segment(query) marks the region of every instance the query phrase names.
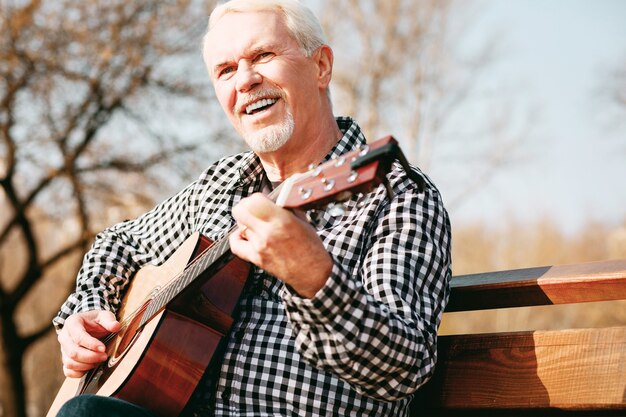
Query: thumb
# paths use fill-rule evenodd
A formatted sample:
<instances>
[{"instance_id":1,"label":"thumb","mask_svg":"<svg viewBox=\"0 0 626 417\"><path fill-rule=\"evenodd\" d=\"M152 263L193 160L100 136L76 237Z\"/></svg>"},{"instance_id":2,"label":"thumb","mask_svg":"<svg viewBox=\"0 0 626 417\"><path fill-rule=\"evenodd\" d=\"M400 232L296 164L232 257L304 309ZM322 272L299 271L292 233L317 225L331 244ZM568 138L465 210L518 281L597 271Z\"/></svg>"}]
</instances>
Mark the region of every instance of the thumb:
<instances>
[{"instance_id":1,"label":"thumb","mask_svg":"<svg viewBox=\"0 0 626 417\"><path fill-rule=\"evenodd\" d=\"M96 317L94 321L107 331L112 332L116 332L121 326L117 320L115 314L110 311L102 310L98 312Z\"/></svg>"}]
</instances>

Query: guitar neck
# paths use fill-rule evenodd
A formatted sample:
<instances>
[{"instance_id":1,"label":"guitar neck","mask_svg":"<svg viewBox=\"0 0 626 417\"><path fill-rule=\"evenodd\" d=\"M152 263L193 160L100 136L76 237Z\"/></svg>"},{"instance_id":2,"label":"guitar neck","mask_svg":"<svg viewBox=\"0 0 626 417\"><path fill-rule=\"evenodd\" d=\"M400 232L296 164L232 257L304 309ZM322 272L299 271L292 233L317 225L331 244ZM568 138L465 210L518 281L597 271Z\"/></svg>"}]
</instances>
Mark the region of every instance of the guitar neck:
<instances>
[{"instance_id":1,"label":"guitar neck","mask_svg":"<svg viewBox=\"0 0 626 417\"><path fill-rule=\"evenodd\" d=\"M196 279L220 260L231 257L230 247L228 237L230 233L225 236L217 240L206 250L196 257L181 274L175 278L166 287L159 291L149 304L143 317L140 325L144 325L149 321L174 299L193 283Z\"/></svg>"}]
</instances>

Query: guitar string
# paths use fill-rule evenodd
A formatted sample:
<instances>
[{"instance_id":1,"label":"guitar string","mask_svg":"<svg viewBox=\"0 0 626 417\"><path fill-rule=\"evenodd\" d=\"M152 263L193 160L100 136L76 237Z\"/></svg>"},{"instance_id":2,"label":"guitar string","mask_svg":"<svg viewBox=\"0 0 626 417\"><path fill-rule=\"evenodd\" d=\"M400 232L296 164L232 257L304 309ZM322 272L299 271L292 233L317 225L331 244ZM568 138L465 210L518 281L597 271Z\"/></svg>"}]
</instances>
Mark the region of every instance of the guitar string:
<instances>
[{"instance_id":1,"label":"guitar string","mask_svg":"<svg viewBox=\"0 0 626 417\"><path fill-rule=\"evenodd\" d=\"M102 340L108 349L112 348L108 344L121 332L127 329L128 327L141 312L144 314L149 311L151 303L161 294L168 290L179 280L181 276L187 273L206 257L208 253L214 250L218 244L221 244L235 232L238 228L236 222L225 234L221 239L218 239L211 244L197 256L179 273L168 282L162 289L157 292L155 296L145 302L138 308L130 314L127 318L122 321L120 329L116 332L112 332ZM285 181L272 190L268 196L270 198L275 202L277 197L285 183L291 181ZM211 265L216 260L214 259L204 268L192 278L192 282ZM152 312L153 316L148 318L148 320L139 324L142 327L150 320L156 316L157 312ZM190 284L186 283L178 292L181 291ZM137 333L132 335L131 343ZM165 306L160 306L157 311L159 311ZM304 175L308 174L308 172L301 175ZM290 177L289 180L295 177ZM100 367L99 365L96 369Z\"/></svg>"},{"instance_id":2,"label":"guitar string","mask_svg":"<svg viewBox=\"0 0 626 417\"><path fill-rule=\"evenodd\" d=\"M121 326L119 330L114 332L111 332L101 340L107 346L116 336L126 330L138 315L143 312L147 311L149 305L156 297L169 289L184 275L192 268L205 258L218 244L222 245L225 240L239 228L235 223L224 235L213 242L189 263L182 271L177 274L162 287L153 297L148 300L147 304L144 302L121 322ZM283 184L281 182L268 196L271 200L275 201Z\"/></svg>"},{"instance_id":3,"label":"guitar string","mask_svg":"<svg viewBox=\"0 0 626 417\"><path fill-rule=\"evenodd\" d=\"M135 310L121 322L121 326L118 331L110 333L101 340L107 345L119 334L127 329L129 326L140 313L147 311L152 301L176 284L180 278L199 263L204 260L215 247L219 244L221 245L228 237L239 228L235 223L224 235L213 242L186 266L182 271L177 274L158 291L154 297L145 302ZM268 196L272 201L276 200L287 180L286 180L271 191ZM153 315L146 322L152 319L162 307L153 313ZM302 174L303 177L312 172L310 171ZM195 279L207 268L196 275ZM289 178L291 181L295 176ZM215 261L214 259L209 266Z\"/></svg>"},{"instance_id":4,"label":"guitar string","mask_svg":"<svg viewBox=\"0 0 626 417\"><path fill-rule=\"evenodd\" d=\"M167 290L184 274L189 270L191 266L196 264L205 257L207 253L215 248L217 244L222 242L223 240L218 239L210 245L201 253L182 271L173 277L157 294L160 294ZM105 344L109 342L118 334L127 328L137 315L142 312L142 308L146 305L145 312L152 301L159 295L156 295L148 301L148 304L144 303L129 315L126 319L121 322L121 326L119 330L111 333L102 339ZM296 176L292 176L272 190L268 196L271 200L275 201L284 184ZM237 228L236 224L229 229L225 235L230 236ZM312 169L300 175L304 177L312 172L317 176L317 172ZM317 167L318 168L322 167L331 163L333 161L329 161ZM345 157L358 151L356 151L345 153L344 157ZM366 149L370 150L367 146Z\"/></svg>"},{"instance_id":5,"label":"guitar string","mask_svg":"<svg viewBox=\"0 0 626 417\"><path fill-rule=\"evenodd\" d=\"M226 233L223 237L213 242L192 260L182 271L177 274L170 280L152 297L148 299L143 303L137 308L121 322L121 326L119 330L108 334L102 341L103 343L107 344L119 334L126 330L139 314L145 313L150 303L160 294L166 291L174 285L184 275L192 268L201 261L203 261L206 256L210 256L209 252L212 252L215 247L220 244L238 228L234 224Z\"/></svg>"},{"instance_id":6,"label":"guitar string","mask_svg":"<svg viewBox=\"0 0 626 417\"><path fill-rule=\"evenodd\" d=\"M186 273L206 257L209 252L214 250L215 247L223 242L233 233L239 228L235 223L224 235L213 242L199 254L180 272L173 277L163 288L158 291L156 295L144 303L121 322L121 326L119 330L111 333L102 339L109 350L108 344L119 334L127 328L142 311L147 312L152 301L160 294L167 290L179 280L182 275ZM272 190L268 196L271 199L275 202L277 197L285 183L290 181L285 181ZM206 271L206 267L191 280L195 280L202 272ZM303 176L316 171L311 170L301 175ZM156 311L154 315L147 320L150 320L156 316ZM327 164L332 163L328 160ZM352 153L348 152L346 156ZM215 261L214 259L209 266ZM288 180L295 178L291 177Z\"/></svg>"}]
</instances>

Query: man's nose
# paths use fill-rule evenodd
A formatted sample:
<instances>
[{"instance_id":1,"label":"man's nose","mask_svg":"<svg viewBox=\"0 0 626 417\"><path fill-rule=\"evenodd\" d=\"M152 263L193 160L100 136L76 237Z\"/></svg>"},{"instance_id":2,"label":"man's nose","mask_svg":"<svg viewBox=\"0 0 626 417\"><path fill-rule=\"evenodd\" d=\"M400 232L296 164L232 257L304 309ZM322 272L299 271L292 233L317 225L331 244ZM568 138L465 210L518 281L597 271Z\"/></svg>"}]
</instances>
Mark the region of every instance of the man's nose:
<instances>
[{"instance_id":1,"label":"man's nose","mask_svg":"<svg viewBox=\"0 0 626 417\"><path fill-rule=\"evenodd\" d=\"M237 91L241 92L245 92L250 90L256 85L260 84L262 80L261 75L255 70L254 65L247 61L242 60L238 65L236 85Z\"/></svg>"}]
</instances>

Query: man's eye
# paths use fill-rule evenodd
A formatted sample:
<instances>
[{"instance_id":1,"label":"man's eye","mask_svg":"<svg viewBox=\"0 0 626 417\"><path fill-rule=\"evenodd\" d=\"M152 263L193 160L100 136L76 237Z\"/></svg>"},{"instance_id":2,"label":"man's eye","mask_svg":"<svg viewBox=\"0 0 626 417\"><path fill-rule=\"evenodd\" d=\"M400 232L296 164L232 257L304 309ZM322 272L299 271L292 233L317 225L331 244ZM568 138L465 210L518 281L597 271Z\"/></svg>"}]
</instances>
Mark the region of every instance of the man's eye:
<instances>
[{"instance_id":1,"label":"man's eye","mask_svg":"<svg viewBox=\"0 0 626 417\"><path fill-rule=\"evenodd\" d=\"M231 66L232 67L226 67L220 70L218 74L219 78L220 77L227 75L231 73L235 70L235 68Z\"/></svg>"},{"instance_id":2,"label":"man's eye","mask_svg":"<svg viewBox=\"0 0 626 417\"><path fill-rule=\"evenodd\" d=\"M259 53L255 58L255 61L258 62L258 61L262 61L273 56L273 53L271 52L261 52L263 53Z\"/></svg>"}]
</instances>

